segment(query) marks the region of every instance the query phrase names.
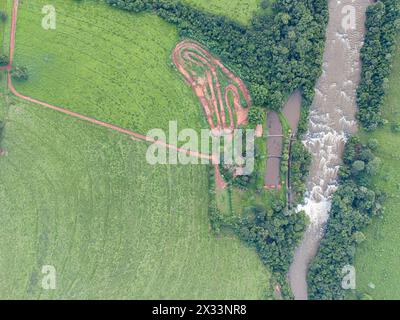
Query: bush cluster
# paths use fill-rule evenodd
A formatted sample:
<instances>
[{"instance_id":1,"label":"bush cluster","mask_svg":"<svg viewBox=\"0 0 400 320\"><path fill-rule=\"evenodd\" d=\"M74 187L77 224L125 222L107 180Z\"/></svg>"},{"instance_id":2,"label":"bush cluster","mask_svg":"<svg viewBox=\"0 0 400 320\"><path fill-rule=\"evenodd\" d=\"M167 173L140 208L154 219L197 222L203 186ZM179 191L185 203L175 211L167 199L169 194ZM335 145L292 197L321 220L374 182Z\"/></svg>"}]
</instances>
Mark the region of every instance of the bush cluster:
<instances>
[{"instance_id":1,"label":"bush cluster","mask_svg":"<svg viewBox=\"0 0 400 320\"><path fill-rule=\"evenodd\" d=\"M371 177L376 173L380 163L379 158L375 157L370 147L377 148L376 141L371 141L366 145L362 143L358 137L352 137L347 144L344 159L344 164L340 171L340 185L333 198L329 221L318 253L311 266L308 278L310 299L344 299L345 291L342 287L343 276L342 271L345 266L354 264L355 247L365 239L362 230L371 223L372 217L382 215L384 211L382 205L385 197L383 193L371 187Z\"/></svg>"},{"instance_id":2,"label":"bush cluster","mask_svg":"<svg viewBox=\"0 0 400 320\"><path fill-rule=\"evenodd\" d=\"M365 39L365 43L361 51L362 67L362 75L360 84L357 91L357 102L359 110L358 115L358 119L366 130L373 130L384 123L381 112L385 91L385 87L388 81L392 66L392 55L395 49L396 39L400 23L400 2L397 0L380 0L375 5L371 5L367 11L367 18L366 25L367 31Z\"/></svg>"}]
</instances>

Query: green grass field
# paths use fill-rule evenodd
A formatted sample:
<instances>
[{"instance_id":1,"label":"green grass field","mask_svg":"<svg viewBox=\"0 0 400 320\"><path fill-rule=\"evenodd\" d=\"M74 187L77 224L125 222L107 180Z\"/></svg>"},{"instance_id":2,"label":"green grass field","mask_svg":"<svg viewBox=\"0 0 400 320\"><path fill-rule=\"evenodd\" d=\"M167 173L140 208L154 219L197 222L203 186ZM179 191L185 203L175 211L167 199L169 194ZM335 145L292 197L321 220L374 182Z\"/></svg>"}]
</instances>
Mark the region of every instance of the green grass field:
<instances>
[{"instance_id":1,"label":"green grass field","mask_svg":"<svg viewBox=\"0 0 400 320\"><path fill-rule=\"evenodd\" d=\"M260 0L217 0L209 1L211 0L184 0L181 2L187 3L194 6L198 8L214 14L226 16L243 24L248 24L252 17L259 7Z\"/></svg>"},{"instance_id":2,"label":"green grass field","mask_svg":"<svg viewBox=\"0 0 400 320\"><path fill-rule=\"evenodd\" d=\"M215 236L210 230L208 214L208 179L206 166L149 166L145 160L146 144L133 141L126 137L47 109L20 101L4 94L4 75L2 73L0 106L6 125L1 146L8 154L0 157L0 299L18 298L39 299L53 298L224 299L259 299L265 297L269 288L269 274L254 251L233 237ZM89 1L78 6L71 0L48 1L37 0L22 2L17 28L16 63L29 66L31 79L17 88L24 94L142 132L154 127L166 127L169 120L178 119L180 124L197 128L205 125L199 104L191 90L171 66L170 53L178 39L176 30L153 15L132 15ZM57 12L57 29L45 31L40 26L42 4L55 4ZM42 290L42 265L53 265L57 272L57 290Z\"/></svg>"},{"instance_id":3,"label":"green grass field","mask_svg":"<svg viewBox=\"0 0 400 320\"><path fill-rule=\"evenodd\" d=\"M238 239L225 237L217 238L210 232L207 209L208 196L206 166L149 166L144 159L145 145L108 131L39 107L12 100L2 147L8 151L8 156L0 157L0 201L1 205L0 230L1 253L0 258L0 298L208 298L262 298L268 287L269 275L254 251L244 246ZM57 290L51 291L40 290L42 265L54 265L57 271Z\"/></svg>"},{"instance_id":4,"label":"green grass field","mask_svg":"<svg viewBox=\"0 0 400 320\"><path fill-rule=\"evenodd\" d=\"M15 64L28 66L30 73L30 81L15 86L21 93L60 106L142 133L154 128L167 129L169 120L177 120L179 128L198 128L206 126L200 105L195 95L177 71L172 67L171 52L179 40L176 28L154 15L148 14L132 14L112 8L101 1L91 0L80 3L70 0L36 0L24 2L20 5L17 28ZM43 5L54 5L57 15L56 30L46 30L42 28L41 21L44 16L41 12Z\"/></svg>"},{"instance_id":5,"label":"green grass field","mask_svg":"<svg viewBox=\"0 0 400 320\"><path fill-rule=\"evenodd\" d=\"M4 40L6 37L8 33L7 34L7 30L6 26L8 25L8 21L4 23L2 22L0 22L0 44L2 44L1 48L0 49L0 54L7 54L4 49ZM7 0L0 0L0 11L5 12L7 12Z\"/></svg>"},{"instance_id":6,"label":"green grass field","mask_svg":"<svg viewBox=\"0 0 400 320\"><path fill-rule=\"evenodd\" d=\"M392 132L390 126L391 123L400 121L400 49L397 49L392 75L389 82L389 87L384 108L384 117L389 120L389 124L383 128L372 134L363 133L362 135L365 140L375 137L379 142L380 146L376 153L382 160L382 167L378 175L375 179L375 184L377 188L387 193L388 198L385 204L386 212L384 218L376 220L372 226L366 231L367 241L359 246L356 256L357 286L357 290L361 292L366 292L376 299L400 299L400 258L399 251L400 235L399 231L400 221L400 216L399 212L400 204L400 135ZM375 289L370 288L369 284L373 284Z\"/></svg>"}]
</instances>

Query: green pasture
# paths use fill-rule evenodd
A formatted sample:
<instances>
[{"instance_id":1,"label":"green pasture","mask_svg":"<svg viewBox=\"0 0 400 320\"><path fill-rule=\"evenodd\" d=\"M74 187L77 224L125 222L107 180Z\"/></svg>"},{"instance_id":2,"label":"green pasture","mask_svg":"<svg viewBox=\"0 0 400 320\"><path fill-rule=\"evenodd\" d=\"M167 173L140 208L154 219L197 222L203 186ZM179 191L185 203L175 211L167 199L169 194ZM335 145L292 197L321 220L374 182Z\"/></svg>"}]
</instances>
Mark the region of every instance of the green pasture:
<instances>
[{"instance_id":1,"label":"green pasture","mask_svg":"<svg viewBox=\"0 0 400 320\"><path fill-rule=\"evenodd\" d=\"M198 8L214 14L221 15L225 16L243 24L248 24L254 14L259 8L260 0L217 0L212 1L208 0L183 0L182 2L192 5Z\"/></svg>"},{"instance_id":2,"label":"green pasture","mask_svg":"<svg viewBox=\"0 0 400 320\"><path fill-rule=\"evenodd\" d=\"M374 180L376 188L383 191L387 194L386 208L384 218L375 220L366 232L367 240L359 246L356 256L357 286L357 291L370 294L375 299L400 299L400 257L399 252L400 234L399 229L400 221L400 134L391 130L392 125L400 122L400 50L397 49L392 73L389 82L384 110L384 117L388 120L388 124L384 127L371 134L363 132L362 136L366 141L371 138L379 140L379 147L376 154L382 161L382 166Z\"/></svg>"},{"instance_id":3,"label":"green pasture","mask_svg":"<svg viewBox=\"0 0 400 320\"><path fill-rule=\"evenodd\" d=\"M0 258L0 299L25 298L34 299L57 298L137 298L212 299L263 298L269 284L269 275L254 251L246 247L236 238L217 237L210 231L207 207L208 199L207 167L203 166L150 166L144 156L146 145L109 131L36 106L11 99L2 146L9 154L0 158L0 240L2 244ZM42 265L53 265L57 271L57 290L41 290Z\"/></svg>"}]
</instances>

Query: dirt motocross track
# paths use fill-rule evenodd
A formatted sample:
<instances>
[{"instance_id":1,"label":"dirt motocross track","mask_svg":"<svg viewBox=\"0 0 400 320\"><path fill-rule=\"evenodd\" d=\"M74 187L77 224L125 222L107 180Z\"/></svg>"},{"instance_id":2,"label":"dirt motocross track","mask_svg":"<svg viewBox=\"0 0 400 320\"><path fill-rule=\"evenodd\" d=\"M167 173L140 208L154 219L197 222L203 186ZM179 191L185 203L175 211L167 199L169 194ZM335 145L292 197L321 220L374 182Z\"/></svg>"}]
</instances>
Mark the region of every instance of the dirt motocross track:
<instances>
[{"instance_id":1,"label":"dirt motocross track","mask_svg":"<svg viewBox=\"0 0 400 320\"><path fill-rule=\"evenodd\" d=\"M212 132L216 135L231 134L234 129L243 124L247 123L248 110L251 104L251 100L249 92L242 80L235 76L217 59L195 42L184 40L177 45L173 53L173 61L175 65L185 78L187 82L193 89L200 101ZM246 104L244 107L242 104L243 99Z\"/></svg>"},{"instance_id":2,"label":"dirt motocross track","mask_svg":"<svg viewBox=\"0 0 400 320\"><path fill-rule=\"evenodd\" d=\"M241 79L237 77L226 68L219 60L214 57L197 43L188 40L184 40L177 45L173 51L172 58L175 65L196 94L203 108L208 123L212 132L216 136L227 135L231 135L236 128L247 123L249 109L251 105L251 99L249 91ZM215 174L216 184L217 188L222 189L227 186L221 175L219 169L215 168ZM245 101L245 106L241 103Z\"/></svg>"}]
</instances>

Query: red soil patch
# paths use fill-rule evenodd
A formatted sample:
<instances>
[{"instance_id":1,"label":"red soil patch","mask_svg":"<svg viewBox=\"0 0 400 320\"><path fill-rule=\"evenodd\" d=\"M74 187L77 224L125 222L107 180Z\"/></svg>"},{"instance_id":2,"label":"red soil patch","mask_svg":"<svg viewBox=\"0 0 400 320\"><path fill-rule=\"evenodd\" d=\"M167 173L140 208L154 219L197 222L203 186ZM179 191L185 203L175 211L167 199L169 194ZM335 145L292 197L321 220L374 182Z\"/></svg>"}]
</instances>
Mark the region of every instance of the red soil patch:
<instances>
[{"instance_id":1,"label":"red soil patch","mask_svg":"<svg viewBox=\"0 0 400 320\"><path fill-rule=\"evenodd\" d=\"M177 45L173 52L173 61L175 65L185 78L186 82L192 87L199 99L210 127L216 135L220 135L228 133L232 133L234 129L243 124L247 124L247 117L251 101L250 94L242 80L229 71L221 62L198 44L187 40L184 40ZM246 102L246 106L241 105L241 96ZM233 105L232 107L229 95L233 100ZM226 84L225 86L221 85L221 80ZM221 74L224 79L220 79ZM234 118L235 114L236 120Z\"/></svg>"}]
</instances>

